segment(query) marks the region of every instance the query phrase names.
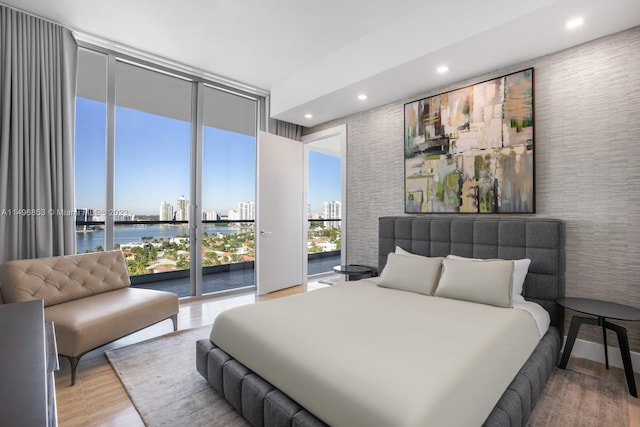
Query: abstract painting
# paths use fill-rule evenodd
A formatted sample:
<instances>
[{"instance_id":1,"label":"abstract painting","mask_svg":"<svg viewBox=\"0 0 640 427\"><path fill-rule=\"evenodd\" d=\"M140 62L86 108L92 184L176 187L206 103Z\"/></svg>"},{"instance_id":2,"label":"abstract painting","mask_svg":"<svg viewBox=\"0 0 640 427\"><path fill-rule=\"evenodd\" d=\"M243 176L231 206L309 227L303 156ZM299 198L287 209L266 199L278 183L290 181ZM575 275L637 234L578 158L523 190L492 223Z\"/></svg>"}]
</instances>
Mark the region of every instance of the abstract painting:
<instances>
[{"instance_id":1,"label":"abstract painting","mask_svg":"<svg viewBox=\"0 0 640 427\"><path fill-rule=\"evenodd\" d=\"M534 122L533 67L519 72L405 104L405 129L404 144L405 166L405 213L535 213L534 196Z\"/></svg>"}]
</instances>

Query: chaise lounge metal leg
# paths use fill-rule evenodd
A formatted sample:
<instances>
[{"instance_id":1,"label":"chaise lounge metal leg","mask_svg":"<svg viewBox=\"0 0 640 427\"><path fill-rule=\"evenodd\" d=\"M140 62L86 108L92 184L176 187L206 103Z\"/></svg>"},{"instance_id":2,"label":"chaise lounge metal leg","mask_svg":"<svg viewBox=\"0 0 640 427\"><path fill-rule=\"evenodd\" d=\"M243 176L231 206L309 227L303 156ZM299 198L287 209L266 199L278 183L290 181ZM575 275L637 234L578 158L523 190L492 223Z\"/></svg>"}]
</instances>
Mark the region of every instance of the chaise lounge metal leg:
<instances>
[{"instance_id":1,"label":"chaise lounge metal leg","mask_svg":"<svg viewBox=\"0 0 640 427\"><path fill-rule=\"evenodd\" d=\"M173 323L173 331L177 331L177 323L178 317L177 319L177 314L173 314L175 315L171 316L171 319Z\"/></svg>"},{"instance_id":2,"label":"chaise lounge metal leg","mask_svg":"<svg viewBox=\"0 0 640 427\"><path fill-rule=\"evenodd\" d=\"M64 356L69 359L71 366L71 386L75 385L75 381L77 368L79 360L79 357L72 357Z\"/></svg>"}]
</instances>

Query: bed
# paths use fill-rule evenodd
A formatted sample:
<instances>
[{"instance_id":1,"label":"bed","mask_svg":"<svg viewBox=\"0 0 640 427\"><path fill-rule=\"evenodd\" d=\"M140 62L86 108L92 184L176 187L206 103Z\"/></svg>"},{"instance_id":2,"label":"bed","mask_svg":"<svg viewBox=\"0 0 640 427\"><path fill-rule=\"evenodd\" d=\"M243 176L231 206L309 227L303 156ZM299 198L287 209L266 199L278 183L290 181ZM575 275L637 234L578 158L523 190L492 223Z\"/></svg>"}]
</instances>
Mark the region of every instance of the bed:
<instances>
[{"instance_id":1,"label":"bed","mask_svg":"<svg viewBox=\"0 0 640 427\"><path fill-rule=\"evenodd\" d=\"M561 221L529 219L481 219L401 216L380 218L378 252L381 278L352 282L291 297L230 310L217 317L209 340L199 340L196 347L197 370L253 426L316 426L455 425L524 426L557 361L562 339L563 312L554 299L564 295L564 225ZM402 250L425 257L420 262L453 255L476 259L531 260L523 287L524 305L532 303L548 317L546 328L525 310L503 306L482 304L444 295L448 288L440 281L433 297L391 286L393 273L411 256L397 253ZM442 260L448 275L466 261ZM464 264L470 272L491 263L480 262L478 267ZM425 335L424 325L429 324L427 339ZM474 316L484 319L481 325Z\"/></svg>"}]
</instances>

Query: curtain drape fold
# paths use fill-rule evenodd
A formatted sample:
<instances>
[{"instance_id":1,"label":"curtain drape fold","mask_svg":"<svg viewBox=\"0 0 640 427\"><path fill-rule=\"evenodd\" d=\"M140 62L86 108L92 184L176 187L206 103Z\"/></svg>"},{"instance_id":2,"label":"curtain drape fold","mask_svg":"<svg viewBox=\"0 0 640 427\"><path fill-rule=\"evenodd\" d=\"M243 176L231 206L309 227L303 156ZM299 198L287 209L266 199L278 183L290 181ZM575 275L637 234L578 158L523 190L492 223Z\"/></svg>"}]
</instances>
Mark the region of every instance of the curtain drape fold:
<instances>
[{"instance_id":1,"label":"curtain drape fold","mask_svg":"<svg viewBox=\"0 0 640 427\"><path fill-rule=\"evenodd\" d=\"M0 5L0 263L8 260L61 255L75 253L74 156L75 104L78 46L70 30L60 26Z\"/></svg>"},{"instance_id":2,"label":"curtain drape fold","mask_svg":"<svg viewBox=\"0 0 640 427\"><path fill-rule=\"evenodd\" d=\"M273 134L294 140L301 141L303 126L298 125L291 123L278 120L275 120L275 128Z\"/></svg>"}]
</instances>

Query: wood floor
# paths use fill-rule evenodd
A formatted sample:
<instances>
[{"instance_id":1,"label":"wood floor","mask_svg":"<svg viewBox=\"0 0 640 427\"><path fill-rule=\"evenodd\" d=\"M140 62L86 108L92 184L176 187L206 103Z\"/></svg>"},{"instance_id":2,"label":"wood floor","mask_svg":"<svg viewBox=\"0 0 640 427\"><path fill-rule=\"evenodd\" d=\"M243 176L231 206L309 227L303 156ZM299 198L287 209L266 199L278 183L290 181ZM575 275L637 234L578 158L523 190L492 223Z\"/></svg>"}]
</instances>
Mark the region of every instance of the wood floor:
<instances>
[{"instance_id":1,"label":"wood floor","mask_svg":"<svg viewBox=\"0 0 640 427\"><path fill-rule=\"evenodd\" d=\"M144 425L121 383L104 355L106 350L127 345L172 332L171 320L167 320L96 350L84 356L80 362L75 386L70 386L70 365L65 359L61 359L61 368L56 374L56 387L59 427L83 426L122 426L131 427ZM253 303L257 300L271 299L309 291L327 285L317 282L311 282L307 285L294 287L262 297L257 297L253 294L241 294L225 297L194 300L181 302L178 320L179 329L187 329L211 324L217 313L235 306ZM602 374L605 369L603 364L583 359L571 358L571 368L577 371ZM640 427L640 400L627 395L630 421L629 427Z\"/></svg>"}]
</instances>

